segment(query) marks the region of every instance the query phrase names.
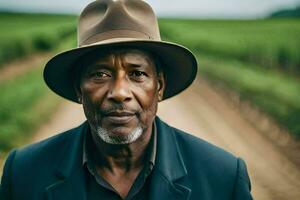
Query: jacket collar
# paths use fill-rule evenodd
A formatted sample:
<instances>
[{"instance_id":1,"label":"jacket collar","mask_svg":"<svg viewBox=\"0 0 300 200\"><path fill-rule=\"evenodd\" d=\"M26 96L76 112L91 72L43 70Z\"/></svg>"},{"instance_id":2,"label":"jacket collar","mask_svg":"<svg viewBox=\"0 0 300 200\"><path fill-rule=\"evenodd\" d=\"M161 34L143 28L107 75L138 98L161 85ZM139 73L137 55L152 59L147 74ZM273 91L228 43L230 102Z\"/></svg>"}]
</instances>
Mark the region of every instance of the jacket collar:
<instances>
[{"instance_id":1,"label":"jacket collar","mask_svg":"<svg viewBox=\"0 0 300 200\"><path fill-rule=\"evenodd\" d=\"M162 122L157 116L156 120L158 136L157 141L157 156L156 161L157 167L164 176L170 181L174 181L183 177L187 175L187 171L181 154L179 150L178 144L173 128L169 127L166 123Z\"/></svg>"},{"instance_id":2,"label":"jacket collar","mask_svg":"<svg viewBox=\"0 0 300 200\"><path fill-rule=\"evenodd\" d=\"M50 185L46 189L46 193L49 200L62 200L66 199L81 200L85 200L85 187L82 186L85 180L84 176L84 172L82 164L82 157L83 137L87 128L89 123L85 122L80 126L70 131L71 133L66 136L64 145L62 150L59 154L60 158L58 159L62 162L59 163L55 172L55 176L57 177L56 181Z\"/></svg>"},{"instance_id":3,"label":"jacket collar","mask_svg":"<svg viewBox=\"0 0 300 200\"><path fill-rule=\"evenodd\" d=\"M163 199L177 199L184 200L189 199L191 192L188 182L183 183L184 177L188 176L187 175L187 171L179 148L177 139L173 128L172 128L162 121L156 116L157 134L157 155L154 169L152 177L150 192L150 200Z\"/></svg>"},{"instance_id":4,"label":"jacket collar","mask_svg":"<svg viewBox=\"0 0 300 200\"><path fill-rule=\"evenodd\" d=\"M77 163L80 162L82 163L82 157L84 136L88 128L88 124L89 123L85 122L73 131L73 138L70 134L71 137L68 140L61 155L61 163L58 165L57 170L57 175L62 177L63 178L69 177L73 170L77 167Z\"/></svg>"}]
</instances>

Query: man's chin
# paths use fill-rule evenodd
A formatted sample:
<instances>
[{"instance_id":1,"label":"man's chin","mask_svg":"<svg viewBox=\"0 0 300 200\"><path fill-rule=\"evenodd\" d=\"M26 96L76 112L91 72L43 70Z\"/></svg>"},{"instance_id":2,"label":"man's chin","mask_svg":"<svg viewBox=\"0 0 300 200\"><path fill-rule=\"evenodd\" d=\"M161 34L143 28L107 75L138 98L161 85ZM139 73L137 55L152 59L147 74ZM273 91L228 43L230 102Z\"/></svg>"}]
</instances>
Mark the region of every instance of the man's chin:
<instances>
[{"instance_id":1,"label":"man's chin","mask_svg":"<svg viewBox=\"0 0 300 200\"><path fill-rule=\"evenodd\" d=\"M134 142L139 138L140 138L143 133L143 131L142 127L138 126L132 130L128 130L128 128L120 127L115 128L110 130L100 127L97 128L97 134L100 138L100 139L106 143L113 144L129 144Z\"/></svg>"}]
</instances>

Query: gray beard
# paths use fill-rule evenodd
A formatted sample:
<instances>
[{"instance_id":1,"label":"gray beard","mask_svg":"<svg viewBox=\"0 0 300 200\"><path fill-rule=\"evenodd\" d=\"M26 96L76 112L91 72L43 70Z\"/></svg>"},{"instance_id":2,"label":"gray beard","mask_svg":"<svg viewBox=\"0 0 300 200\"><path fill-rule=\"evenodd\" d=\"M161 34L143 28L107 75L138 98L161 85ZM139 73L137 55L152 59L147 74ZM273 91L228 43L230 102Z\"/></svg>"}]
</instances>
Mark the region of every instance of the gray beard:
<instances>
[{"instance_id":1,"label":"gray beard","mask_svg":"<svg viewBox=\"0 0 300 200\"><path fill-rule=\"evenodd\" d=\"M114 145L123 144L127 144L131 143L135 141L143 134L143 130L141 126L137 126L129 135L125 136L121 136L115 135L107 130L107 129L101 127L97 127L96 130L97 136L98 136L105 142L111 144L116 144Z\"/></svg>"}]
</instances>

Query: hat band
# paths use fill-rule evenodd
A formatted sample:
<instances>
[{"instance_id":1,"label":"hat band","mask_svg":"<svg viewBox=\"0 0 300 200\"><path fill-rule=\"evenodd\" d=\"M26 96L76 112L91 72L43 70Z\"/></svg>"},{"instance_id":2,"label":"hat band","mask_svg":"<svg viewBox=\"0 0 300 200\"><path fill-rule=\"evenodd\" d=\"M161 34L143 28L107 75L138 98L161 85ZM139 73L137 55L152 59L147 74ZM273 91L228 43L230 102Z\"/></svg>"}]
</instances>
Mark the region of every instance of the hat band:
<instances>
[{"instance_id":1,"label":"hat band","mask_svg":"<svg viewBox=\"0 0 300 200\"><path fill-rule=\"evenodd\" d=\"M102 41L115 38L134 38L138 39L155 40L160 40L160 38L153 38L150 36L142 32L135 31L131 30L110 30L112 31L103 32L92 36L82 41L79 41L79 47L88 45L101 42Z\"/></svg>"}]
</instances>

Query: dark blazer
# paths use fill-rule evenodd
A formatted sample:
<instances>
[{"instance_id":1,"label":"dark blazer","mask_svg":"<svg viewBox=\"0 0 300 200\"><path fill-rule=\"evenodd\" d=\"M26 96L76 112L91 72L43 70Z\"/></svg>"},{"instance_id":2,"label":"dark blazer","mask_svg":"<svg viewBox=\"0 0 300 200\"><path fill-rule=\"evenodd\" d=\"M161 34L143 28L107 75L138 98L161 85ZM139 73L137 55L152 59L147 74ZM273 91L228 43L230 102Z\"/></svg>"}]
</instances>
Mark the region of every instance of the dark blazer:
<instances>
[{"instance_id":1,"label":"dark blazer","mask_svg":"<svg viewBox=\"0 0 300 200\"><path fill-rule=\"evenodd\" d=\"M241 159L235 157L229 153L200 139L169 126L156 117L157 133L157 151L155 165L152 176L149 195L150 200L220 200L248 200L252 199L250 192L250 183L245 164ZM85 123L78 127L38 143L30 145L24 148L12 151L6 161L3 173L0 192L0 199L4 200L8 199L13 200L41 200L45 199L52 200L82 200L86 199L86 192L82 159L83 136L84 130L88 125L86 121Z\"/></svg>"}]
</instances>

